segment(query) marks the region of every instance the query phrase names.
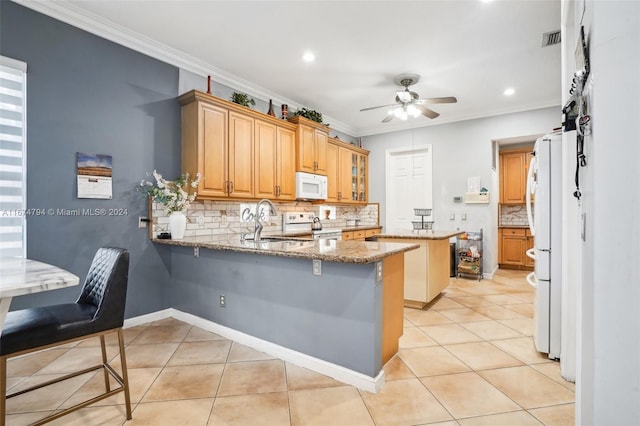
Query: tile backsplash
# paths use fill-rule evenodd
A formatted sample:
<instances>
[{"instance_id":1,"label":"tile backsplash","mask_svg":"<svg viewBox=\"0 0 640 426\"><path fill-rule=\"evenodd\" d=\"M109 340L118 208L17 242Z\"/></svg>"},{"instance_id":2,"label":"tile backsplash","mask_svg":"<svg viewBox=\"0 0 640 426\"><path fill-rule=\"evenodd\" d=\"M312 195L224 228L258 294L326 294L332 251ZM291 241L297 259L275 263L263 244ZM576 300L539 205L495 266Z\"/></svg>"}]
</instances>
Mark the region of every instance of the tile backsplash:
<instances>
[{"instance_id":1,"label":"tile backsplash","mask_svg":"<svg viewBox=\"0 0 640 426\"><path fill-rule=\"evenodd\" d=\"M528 222L526 210L526 205L500 205L499 226L527 226Z\"/></svg>"},{"instance_id":2,"label":"tile backsplash","mask_svg":"<svg viewBox=\"0 0 640 426\"><path fill-rule=\"evenodd\" d=\"M185 237L237 233L246 233L253 232L254 221L243 221L242 212L248 208L251 212L255 211L256 202L208 201L194 201L187 212L187 225L185 233ZM377 203L360 206L349 206L321 204L317 205L306 202L294 202L280 203L274 202L276 209L276 215L268 217L264 223L264 232L277 232L282 231L282 214L291 211L304 211L313 213L320 218L324 228L343 228L347 226L347 219L360 219L359 226L378 226L379 207ZM161 203L152 202L152 232L154 236L162 232L167 232L169 219L168 214ZM330 210L329 219L326 219L326 210Z\"/></svg>"}]
</instances>

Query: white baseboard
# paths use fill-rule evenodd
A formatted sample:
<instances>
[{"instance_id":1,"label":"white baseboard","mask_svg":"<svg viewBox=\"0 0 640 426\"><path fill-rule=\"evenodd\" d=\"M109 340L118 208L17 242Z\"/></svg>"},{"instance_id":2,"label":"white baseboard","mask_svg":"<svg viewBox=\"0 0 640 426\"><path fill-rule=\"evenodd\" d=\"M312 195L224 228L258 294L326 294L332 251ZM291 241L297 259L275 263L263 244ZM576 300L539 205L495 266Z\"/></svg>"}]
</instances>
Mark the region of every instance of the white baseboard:
<instances>
[{"instance_id":1,"label":"white baseboard","mask_svg":"<svg viewBox=\"0 0 640 426\"><path fill-rule=\"evenodd\" d=\"M496 265L492 272L488 273L483 273L483 278L490 280L493 279L494 276L499 267L500 266Z\"/></svg>"},{"instance_id":2,"label":"white baseboard","mask_svg":"<svg viewBox=\"0 0 640 426\"><path fill-rule=\"evenodd\" d=\"M247 334L202 318L197 316L170 308L164 310L125 320L124 328L131 327L171 317L214 333L231 340L298 366L303 367L318 373L323 374L344 383L372 393L377 393L385 383L384 369L374 378L358 372L282 346Z\"/></svg>"},{"instance_id":3,"label":"white baseboard","mask_svg":"<svg viewBox=\"0 0 640 426\"><path fill-rule=\"evenodd\" d=\"M139 316L133 318L125 319L123 327L125 328L129 328L144 324L155 321L157 321L171 317L174 310L175 309L169 308L161 311L157 311L152 313Z\"/></svg>"}]
</instances>

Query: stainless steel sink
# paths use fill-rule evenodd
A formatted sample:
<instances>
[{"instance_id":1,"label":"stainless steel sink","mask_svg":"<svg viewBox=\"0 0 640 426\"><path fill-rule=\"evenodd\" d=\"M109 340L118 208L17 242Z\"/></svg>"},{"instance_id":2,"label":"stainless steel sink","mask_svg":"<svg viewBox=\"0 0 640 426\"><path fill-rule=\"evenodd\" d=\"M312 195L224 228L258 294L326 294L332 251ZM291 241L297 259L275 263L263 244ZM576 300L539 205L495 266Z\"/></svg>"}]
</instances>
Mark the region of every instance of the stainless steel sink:
<instances>
[{"instance_id":1,"label":"stainless steel sink","mask_svg":"<svg viewBox=\"0 0 640 426\"><path fill-rule=\"evenodd\" d=\"M262 237L259 242L261 243L264 242L306 242L313 241L313 239L286 237L274 236L272 237ZM244 241L256 243L252 236L244 238Z\"/></svg>"}]
</instances>

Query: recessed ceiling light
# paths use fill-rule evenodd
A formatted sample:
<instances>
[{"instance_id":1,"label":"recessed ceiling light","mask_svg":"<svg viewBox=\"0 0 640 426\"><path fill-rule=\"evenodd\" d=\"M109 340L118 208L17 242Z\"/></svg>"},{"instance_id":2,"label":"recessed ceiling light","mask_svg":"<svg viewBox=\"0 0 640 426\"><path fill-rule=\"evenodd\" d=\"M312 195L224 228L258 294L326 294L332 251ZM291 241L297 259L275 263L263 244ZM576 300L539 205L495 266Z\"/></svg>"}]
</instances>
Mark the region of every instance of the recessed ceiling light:
<instances>
[{"instance_id":1,"label":"recessed ceiling light","mask_svg":"<svg viewBox=\"0 0 640 426\"><path fill-rule=\"evenodd\" d=\"M313 52L308 51L304 53L302 57L303 61L308 62L312 62L315 60L315 56Z\"/></svg>"},{"instance_id":2,"label":"recessed ceiling light","mask_svg":"<svg viewBox=\"0 0 640 426\"><path fill-rule=\"evenodd\" d=\"M514 94L515 92L516 91L512 88L508 88L502 93L506 96L510 96Z\"/></svg>"}]
</instances>

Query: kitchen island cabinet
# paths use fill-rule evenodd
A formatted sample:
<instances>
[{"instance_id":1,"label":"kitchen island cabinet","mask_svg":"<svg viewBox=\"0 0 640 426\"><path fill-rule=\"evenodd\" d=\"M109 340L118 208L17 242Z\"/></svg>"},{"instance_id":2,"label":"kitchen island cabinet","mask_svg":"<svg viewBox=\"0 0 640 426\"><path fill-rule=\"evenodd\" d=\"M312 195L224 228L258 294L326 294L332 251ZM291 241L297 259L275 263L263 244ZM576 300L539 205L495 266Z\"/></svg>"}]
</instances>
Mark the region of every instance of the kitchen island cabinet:
<instances>
[{"instance_id":1,"label":"kitchen island cabinet","mask_svg":"<svg viewBox=\"0 0 640 426\"><path fill-rule=\"evenodd\" d=\"M182 240L152 240L158 244L171 246L171 299L176 309L287 349L280 357L286 360L288 354L295 352L297 359L313 360L323 374L332 375L331 371L341 371L356 379L350 382L342 377L336 378L373 392L378 391L384 380L383 365L397 353L399 340L403 331L404 252L417 248L416 244L324 240L314 241L272 241L262 242L244 241L236 236L189 237ZM224 307L219 304L220 295L224 295ZM198 257L194 257L194 247L199 248ZM333 369L323 370L328 364L333 365ZM313 261L321 261L317 270Z\"/></svg>"},{"instance_id":2,"label":"kitchen island cabinet","mask_svg":"<svg viewBox=\"0 0 640 426\"><path fill-rule=\"evenodd\" d=\"M449 285L450 265L450 252L449 239L463 233L463 231L432 231L425 233L414 233L410 231L380 234L372 236L378 241L384 242L415 243L419 244L420 248L405 254L404 273L404 306L421 309L437 296Z\"/></svg>"}]
</instances>

